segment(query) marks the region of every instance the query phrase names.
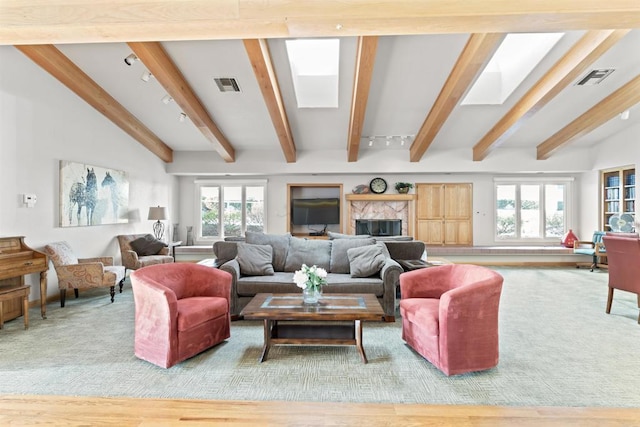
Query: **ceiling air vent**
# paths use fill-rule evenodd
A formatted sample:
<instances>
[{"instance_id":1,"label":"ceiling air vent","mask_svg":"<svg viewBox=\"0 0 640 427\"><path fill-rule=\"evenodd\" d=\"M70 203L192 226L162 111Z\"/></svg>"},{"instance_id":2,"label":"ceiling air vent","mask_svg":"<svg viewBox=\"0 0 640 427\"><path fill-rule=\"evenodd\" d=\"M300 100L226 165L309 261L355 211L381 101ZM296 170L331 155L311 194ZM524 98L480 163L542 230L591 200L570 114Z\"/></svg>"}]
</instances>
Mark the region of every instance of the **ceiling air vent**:
<instances>
[{"instance_id":1,"label":"ceiling air vent","mask_svg":"<svg viewBox=\"0 0 640 427\"><path fill-rule=\"evenodd\" d=\"M600 83L609 75L615 70L613 69L597 69L589 72L586 76L576 83L576 85L595 85Z\"/></svg>"},{"instance_id":2,"label":"ceiling air vent","mask_svg":"<svg viewBox=\"0 0 640 427\"><path fill-rule=\"evenodd\" d=\"M214 78L216 84L220 92L240 92L240 89L235 78Z\"/></svg>"}]
</instances>

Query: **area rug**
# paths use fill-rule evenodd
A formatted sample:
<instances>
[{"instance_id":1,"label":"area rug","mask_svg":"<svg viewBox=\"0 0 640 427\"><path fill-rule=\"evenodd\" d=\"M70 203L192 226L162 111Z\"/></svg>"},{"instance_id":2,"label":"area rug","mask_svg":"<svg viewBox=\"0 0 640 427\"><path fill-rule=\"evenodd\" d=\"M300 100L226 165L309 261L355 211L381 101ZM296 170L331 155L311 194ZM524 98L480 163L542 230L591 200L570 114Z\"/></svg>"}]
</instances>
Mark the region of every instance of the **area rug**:
<instances>
[{"instance_id":1,"label":"area rug","mask_svg":"<svg viewBox=\"0 0 640 427\"><path fill-rule=\"evenodd\" d=\"M33 394L211 399L498 405L547 406L595 406L640 407L640 328L635 295L619 291L615 294L612 314L606 315L607 272L564 268L519 268L495 267L505 278L500 310L500 363L495 369L448 378L408 347L401 339L401 323L365 323L363 343L370 363L363 364L355 347L316 347L282 346L272 348L267 361L259 363L263 337L261 323L252 321L233 321L230 340L166 371L133 356L133 296L128 282L113 304L104 290L82 291L79 299L69 298L64 309L55 304L48 305L48 319L42 321L36 308L30 309L31 327L24 331L21 318L8 322L0 333L0 394Z\"/></svg>"}]
</instances>

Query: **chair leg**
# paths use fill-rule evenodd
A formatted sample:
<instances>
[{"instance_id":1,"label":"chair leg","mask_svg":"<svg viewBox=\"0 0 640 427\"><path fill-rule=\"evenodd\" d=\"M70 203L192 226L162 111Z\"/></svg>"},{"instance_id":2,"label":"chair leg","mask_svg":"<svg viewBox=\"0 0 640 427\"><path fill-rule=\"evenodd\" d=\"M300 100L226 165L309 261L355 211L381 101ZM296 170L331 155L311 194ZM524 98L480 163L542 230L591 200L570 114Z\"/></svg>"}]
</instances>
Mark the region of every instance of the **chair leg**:
<instances>
[{"instance_id":1,"label":"chair leg","mask_svg":"<svg viewBox=\"0 0 640 427\"><path fill-rule=\"evenodd\" d=\"M74 288L74 293L76 300L79 296L79 292L78 288Z\"/></svg>"},{"instance_id":2,"label":"chair leg","mask_svg":"<svg viewBox=\"0 0 640 427\"><path fill-rule=\"evenodd\" d=\"M61 307L63 307L65 306L66 294L66 289L61 289L60 292L60 301Z\"/></svg>"},{"instance_id":3,"label":"chair leg","mask_svg":"<svg viewBox=\"0 0 640 427\"><path fill-rule=\"evenodd\" d=\"M614 288L610 287L609 286L608 298L607 302L606 313L609 314L611 309L612 303L613 294Z\"/></svg>"},{"instance_id":4,"label":"chair leg","mask_svg":"<svg viewBox=\"0 0 640 427\"><path fill-rule=\"evenodd\" d=\"M113 303L114 302L115 290L115 286L111 286L110 289L111 302Z\"/></svg>"}]
</instances>

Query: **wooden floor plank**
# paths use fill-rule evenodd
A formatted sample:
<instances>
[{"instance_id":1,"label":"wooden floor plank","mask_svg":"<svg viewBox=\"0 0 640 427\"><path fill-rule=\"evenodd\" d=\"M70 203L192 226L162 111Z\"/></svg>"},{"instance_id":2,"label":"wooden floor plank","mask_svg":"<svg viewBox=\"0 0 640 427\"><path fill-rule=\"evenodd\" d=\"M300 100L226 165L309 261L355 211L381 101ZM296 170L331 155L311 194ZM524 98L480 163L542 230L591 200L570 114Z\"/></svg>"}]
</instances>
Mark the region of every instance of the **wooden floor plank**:
<instances>
[{"instance_id":1,"label":"wooden floor plank","mask_svg":"<svg viewBox=\"0 0 640 427\"><path fill-rule=\"evenodd\" d=\"M199 426L223 425L230 426L340 426L365 425L373 427L392 426L559 426L640 426L640 408L517 407L450 405L331 403L323 402L231 401L85 397L0 395L0 425L103 426L169 426L178 425Z\"/></svg>"}]
</instances>

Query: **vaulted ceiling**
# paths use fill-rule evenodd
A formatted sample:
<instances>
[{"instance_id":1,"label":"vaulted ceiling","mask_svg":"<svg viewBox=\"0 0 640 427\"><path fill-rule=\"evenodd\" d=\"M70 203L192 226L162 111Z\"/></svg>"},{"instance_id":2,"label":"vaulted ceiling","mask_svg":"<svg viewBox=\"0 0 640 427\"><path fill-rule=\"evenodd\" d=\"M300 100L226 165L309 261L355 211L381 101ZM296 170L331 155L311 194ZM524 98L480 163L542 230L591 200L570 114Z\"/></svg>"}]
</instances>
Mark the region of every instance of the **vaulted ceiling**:
<instances>
[{"instance_id":1,"label":"vaulted ceiling","mask_svg":"<svg viewBox=\"0 0 640 427\"><path fill-rule=\"evenodd\" d=\"M640 21L640 2L612 1L427 1L283 1L137 1L49 2L6 0L0 4L0 44L13 45L165 162L171 162L176 151L215 151L225 163L237 162L237 153L253 150L279 150L283 163L296 163L299 151L344 150L344 161L356 162L369 150L405 150L407 162L419 162L434 149L468 149L473 161L480 162L504 147L531 148L541 161L570 146L591 146L640 122ZM462 98L508 32L566 32L562 38L502 105L459 105ZM284 40L301 37L336 37L340 38L339 108L297 108ZM616 70L598 85L576 85L590 70L609 67ZM236 78L240 92L220 92L213 78ZM123 59L133 52L138 59L128 66ZM154 75L148 82L140 79L145 70ZM173 100L165 104L161 99L168 94ZM618 117L630 109L627 121Z\"/></svg>"}]
</instances>

